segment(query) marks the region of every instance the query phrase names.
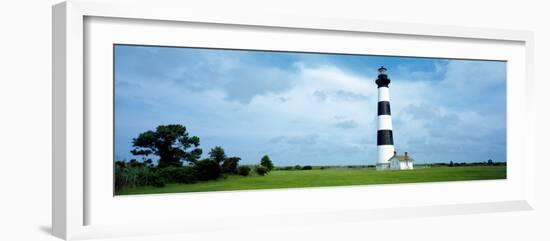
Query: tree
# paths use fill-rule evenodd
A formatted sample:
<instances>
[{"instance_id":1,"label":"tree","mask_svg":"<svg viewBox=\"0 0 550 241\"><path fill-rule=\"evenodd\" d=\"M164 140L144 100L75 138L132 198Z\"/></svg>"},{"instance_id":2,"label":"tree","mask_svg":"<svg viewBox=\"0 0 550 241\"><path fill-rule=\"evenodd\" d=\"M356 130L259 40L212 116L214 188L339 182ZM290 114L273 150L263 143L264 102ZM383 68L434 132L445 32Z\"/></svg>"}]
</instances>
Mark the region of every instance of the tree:
<instances>
[{"instance_id":1,"label":"tree","mask_svg":"<svg viewBox=\"0 0 550 241\"><path fill-rule=\"evenodd\" d=\"M490 159L487 161L488 165L493 165L494 163L492 159Z\"/></svg>"},{"instance_id":2,"label":"tree","mask_svg":"<svg viewBox=\"0 0 550 241\"><path fill-rule=\"evenodd\" d=\"M255 168L255 172L259 175L262 176L266 175L269 171L267 168L268 167L262 166L264 165L260 165Z\"/></svg>"},{"instance_id":3,"label":"tree","mask_svg":"<svg viewBox=\"0 0 550 241\"><path fill-rule=\"evenodd\" d=\"M186 129L186 127L178 124L173 124L169 125L159 125L154 132L150 130L142 133L136 138L134 138L132 142L134 149L130 151L134 155L140 155L144 156L155 155L159 157L158 167L181 166L183 160L193 163L195 163L202 154L202 149L198 148L200 141L199 137L195 136L190 136Z\"/></svg>"},{"instance_id":4,"label":"tree","mask_svg":"<svg viewBox=\"0 0 550 241\"><path fill-rule=\"evenodd\" d=\"M264 155L261 160L260 165L266 167L268 171L271 171L272 170L274 166L273 163L268 156L269 155Z\"/></svg>"},{"instance_id":5,"label":"tree","mask_svg":"<svg viewBox=\"0 0 550 241\"><path fill-rule=\"evenodd\" d=\"M217 162L219 164L220 164L225 161L226 157L225 152L223 148L219 146L215 146L217 147L212 148L209 153L210 159Z\"/></svg>"},{"instance_id":6,"label":"tree","mask_svg":"<svg viewBox=\"0 0 550 241\"><path fill-rule=\"evenodd\" d=\"M143 161L144 164L149 167L153 167L154 166L153 164L153 160L151 159L147 159Z\"/></svg>"},{"instance_id":7,"label":"tree","mask_svg":"<svg viewBox=\"0 0 550 241\"><path fill-rule=\"evenodd\" d=\"M240 157L228 157L230 158L226 158L221 166L224 173L237 173L237 170L238 164L241 159Z\"/></svg>"}]
</instances>

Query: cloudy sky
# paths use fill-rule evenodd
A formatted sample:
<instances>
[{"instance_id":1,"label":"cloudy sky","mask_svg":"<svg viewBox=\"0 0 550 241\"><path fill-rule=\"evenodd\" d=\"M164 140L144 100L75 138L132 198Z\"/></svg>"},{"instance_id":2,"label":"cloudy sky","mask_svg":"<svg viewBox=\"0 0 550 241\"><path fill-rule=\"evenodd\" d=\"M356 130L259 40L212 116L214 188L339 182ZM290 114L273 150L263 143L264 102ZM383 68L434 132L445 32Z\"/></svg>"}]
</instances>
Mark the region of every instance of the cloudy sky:
<instances>
[{"instance_id":1,"label":"cloudy sky","mask_svg":"<svg viewBox=\"0 0 550 241\"><path fill-rule=\"evenodd\" d=\"M163 124L181 124L187 127L191 135L199 136L204 153L218 145L223 147L228 155L241 157L245 164L258 163L263 154L268 154L276 165L331 165L374 164L377 157L376 151L377 89L375 82L378 67L385 66L392 81L390 86L395 148L400 153L408 151L418 163L432 162L506 160L506 62L323 54L134 46L116 45L115 53L115 158L120 159L131 159L131 140L140 133Z\"/></svg>"}]
</instances>

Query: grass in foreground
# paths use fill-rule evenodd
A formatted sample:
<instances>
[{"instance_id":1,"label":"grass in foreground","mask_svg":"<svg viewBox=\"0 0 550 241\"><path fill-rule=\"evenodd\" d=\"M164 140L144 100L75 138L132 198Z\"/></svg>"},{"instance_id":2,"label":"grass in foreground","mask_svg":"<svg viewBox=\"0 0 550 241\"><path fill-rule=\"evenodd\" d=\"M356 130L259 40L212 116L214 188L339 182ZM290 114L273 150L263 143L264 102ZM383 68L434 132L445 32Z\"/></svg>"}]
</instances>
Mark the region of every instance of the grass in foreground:
<instances>
[{"instance_id":1,"label":"grass in foreground","mask_svg":"<svg viewBox=\"0 0 550 241\"><path fill-rule=\"evenodd\" d=\"M318 187L335 186L409 183L428 182L455 181L477 180L500 179L506 179L506 166L469 166L467 167L436 167L411 170L380 171L372 170L355 170L351 169L335 170L321 170L317 169L313 170L293 171L273 171L265 176L229 176L225 179L222 179L191 184L169 184L161 188L148 186L124 189L114 195L173 193L238 190L271 189L278 188Z\"/></svg>"}]
</instances>

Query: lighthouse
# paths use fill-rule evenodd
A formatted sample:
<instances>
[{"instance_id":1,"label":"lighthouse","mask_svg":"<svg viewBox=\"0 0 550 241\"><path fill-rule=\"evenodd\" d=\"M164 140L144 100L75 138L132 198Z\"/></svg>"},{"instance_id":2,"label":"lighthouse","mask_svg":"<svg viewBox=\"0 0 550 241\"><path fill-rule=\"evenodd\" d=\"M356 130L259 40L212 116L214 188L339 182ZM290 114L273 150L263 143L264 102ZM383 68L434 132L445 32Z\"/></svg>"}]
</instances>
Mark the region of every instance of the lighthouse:
<instances>
[{"instance_id":1,"label":"lighthouse","mask_svg":"<svg viewBox=\"0 0 550 241\"><path fill-rule=\"evenodd\" d=\"M379 73L376 82L378 89L378 113L377 142L378 158L376 166L376 170L384 170L390 168L390 160L395 154L392 129L392 121L390 107L390 102L389 85L391 81L386 74L387 69L382 66L378 69Z\"/></svg>"}]
</instances>

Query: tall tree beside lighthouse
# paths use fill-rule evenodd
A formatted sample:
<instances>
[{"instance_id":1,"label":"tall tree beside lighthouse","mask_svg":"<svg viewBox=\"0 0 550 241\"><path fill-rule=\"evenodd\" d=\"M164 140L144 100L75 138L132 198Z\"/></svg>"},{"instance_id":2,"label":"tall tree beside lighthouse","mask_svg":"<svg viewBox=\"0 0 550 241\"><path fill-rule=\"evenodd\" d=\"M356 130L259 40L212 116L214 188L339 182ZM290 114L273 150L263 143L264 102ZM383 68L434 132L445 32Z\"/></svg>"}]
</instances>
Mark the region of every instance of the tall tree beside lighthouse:
<instances>
[{"instance_id":1,"label":"tall tree beside lighthouse","mask_svg":"<svg viewBox=\"0 0 550 241\"><path fill-rule=\"evenodd\" d=\"M378 118L377 139L378 159L376 167L377 170L383 170L388 169L390 164L389 160L391 159L395 152L392 129L392 121L390 107L390 102L389 85L391 81L386 74L387 69L382 66L378 69L379 73L376 83L378 87Z\"/></svg>"}]
</instances>

